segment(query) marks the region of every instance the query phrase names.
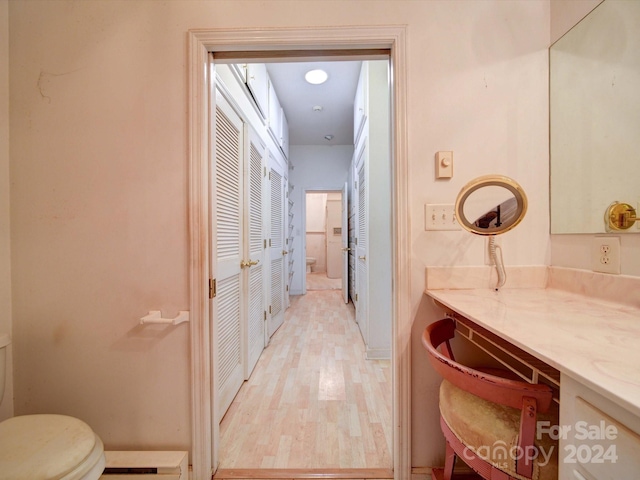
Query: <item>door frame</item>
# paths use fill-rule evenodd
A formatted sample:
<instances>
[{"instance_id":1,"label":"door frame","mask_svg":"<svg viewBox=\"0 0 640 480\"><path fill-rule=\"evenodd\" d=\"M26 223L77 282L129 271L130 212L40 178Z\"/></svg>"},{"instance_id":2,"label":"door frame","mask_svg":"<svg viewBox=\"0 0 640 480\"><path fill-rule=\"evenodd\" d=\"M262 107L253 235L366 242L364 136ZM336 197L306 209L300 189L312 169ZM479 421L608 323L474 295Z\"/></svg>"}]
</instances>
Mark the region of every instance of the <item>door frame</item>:
<instances>
[{"instance_id":1,"label":"door frame","mask_svg":"<svg viewBox=\"0 0 640 480\"><path fill-rule=\"evenodd\" d=\"M354 57L364 50L389 50L391 92L392 182L392 264L393 290L392 294L393 428L393 465L395 480L410 478L411 466L411 394L410 373L411 313L409 188L407 121L407 101L406 26L350 26L345 27L202 29L188 31L188 112L190 288L191 389L192 475L193 480L208 480L217 464L217 445L212 440L218 437L218 425L214 425L212 411L215 387L211 371L210 316L209 227L210 218L209 205L209 165L212 147L209 114L211 102L210 87L215 78L215 72L209 61L209 52L268 51L306 51L308 55L315 57L329 51L353 52Z\"/></svg>"}]
</instances>

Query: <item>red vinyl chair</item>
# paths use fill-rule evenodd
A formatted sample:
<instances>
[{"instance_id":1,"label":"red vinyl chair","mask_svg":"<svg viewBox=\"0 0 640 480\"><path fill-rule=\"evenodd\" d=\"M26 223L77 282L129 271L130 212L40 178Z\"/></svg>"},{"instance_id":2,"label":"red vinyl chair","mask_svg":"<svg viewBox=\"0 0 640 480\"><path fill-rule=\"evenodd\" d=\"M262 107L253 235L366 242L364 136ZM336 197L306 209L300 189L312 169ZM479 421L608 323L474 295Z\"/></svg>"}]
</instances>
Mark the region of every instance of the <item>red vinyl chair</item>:
<instances>
[{"instance_id":1,"label":"red vinyl chair","mask_svg":"<svg viewBox=\"0 0 640 480\"><path fill-rule=\"evenodd\" d=\"M440 387L439 402L441 427L446 441L445 469L433 469L433 478L439 480L451 480L455 462L458 457L484 479L491 480L558 480L558 444L547 434L550 426L558 425L557 409L552 408L552 390L548 385L532 384L508 377L510 372L498 369L473 369L455 362L450 342L455 332L454 319L444 318L428 326L423 333L422 342L428 353L431 365L444 379ZM545 421L544 428L537 429L537 421Z\"/></svg>"}]
</instances>

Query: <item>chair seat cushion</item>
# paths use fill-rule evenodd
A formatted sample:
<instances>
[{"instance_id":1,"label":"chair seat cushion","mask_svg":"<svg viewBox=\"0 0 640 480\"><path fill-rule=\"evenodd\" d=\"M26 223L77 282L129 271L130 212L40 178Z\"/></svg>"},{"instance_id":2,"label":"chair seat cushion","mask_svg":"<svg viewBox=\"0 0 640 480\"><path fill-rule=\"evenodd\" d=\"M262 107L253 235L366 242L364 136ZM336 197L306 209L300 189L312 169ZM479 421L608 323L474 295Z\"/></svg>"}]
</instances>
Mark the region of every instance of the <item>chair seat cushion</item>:
<instances>
[{"instance_id":1,"label":"chair seat cushion","mask_svg":"<svg viewBox=\"0 0 640 480\"><path fill-rule=\"evenodd\" d=\"M520 410L490 402L463 390L444 380L440 388L440 411L444 421L458 439L478 456L497 468L518 479L526 479L516 473L517 445L520 421ZM534 463L533 480L558 480L558 444L545 433L539 437L536 433L535 451L538 455ZM550 422L546 427L558 425L557 408L555 411L544 414L538 413L538 422L545 421ZM464 461L464 454L460 457Z\"/></svg>"}]
</instances>

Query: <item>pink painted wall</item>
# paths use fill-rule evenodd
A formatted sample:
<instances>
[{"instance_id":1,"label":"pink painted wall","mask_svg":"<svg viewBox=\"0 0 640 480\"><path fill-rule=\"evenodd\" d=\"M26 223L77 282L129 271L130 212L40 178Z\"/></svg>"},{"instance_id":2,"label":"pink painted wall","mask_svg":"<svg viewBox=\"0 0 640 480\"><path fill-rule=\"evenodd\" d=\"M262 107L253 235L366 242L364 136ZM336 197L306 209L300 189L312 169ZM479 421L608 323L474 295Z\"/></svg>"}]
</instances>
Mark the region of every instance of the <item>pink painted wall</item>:
<instances>
[{"instance_id":1,"label":"pink painted wall","mask_svg":"<svg viewBox=\"0 0 640 480\"><path fill-rule=\"evenodd\" d=\"M516 178L529 194L530 210L523 224L503 238L504 257L507 264L545 264L549 262L548 203L547 48L549 44L549 1L508 2L500 0L366 1L309 1L113 1L95 0L90 2L36 0L9 3L10 42L11 242L16 413L55 411L81 417L93 426L109 448L190 448L189 348L188 327L138 327L138 319L154 308L169 316L188 308L187 162L187 30L191 28L406 24L408 30L407 115L411 230L412 259L413 351L413 464L418 467L442 462L443 454L437 423L437 377L431 371L418 341L421 330L439 314L423 294L425 265L483 264L483 240L461 232L425 232L423 222L424 203L452 203L460 187L479 174L502 173ZM454 150L455 175L452 180L434 180L433 156L437 150Z\"/></svg>"}]
</instances>

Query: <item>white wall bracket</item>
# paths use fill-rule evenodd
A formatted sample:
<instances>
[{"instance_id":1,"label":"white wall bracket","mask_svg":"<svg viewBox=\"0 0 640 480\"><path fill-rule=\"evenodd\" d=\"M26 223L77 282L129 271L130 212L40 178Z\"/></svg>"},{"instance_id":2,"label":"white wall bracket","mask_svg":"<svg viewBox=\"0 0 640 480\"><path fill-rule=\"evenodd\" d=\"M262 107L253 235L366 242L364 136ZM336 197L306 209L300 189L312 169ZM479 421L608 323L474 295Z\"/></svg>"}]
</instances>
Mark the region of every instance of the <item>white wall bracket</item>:
<instances>
[{"instance_id":1,"label":"white wall bracket","mask_svg":"<svg viewBox=\"0 0 640 480\"><path fill-rule=\"evenodd\" d=\"M162 318L161 311L149 311L149 314L141 318L140 319L140 324L166 324L177 325L181 323L189 321L189 311L180 311L178 315L174 319L168 318Z\"/></svg>"}]
</instances>

